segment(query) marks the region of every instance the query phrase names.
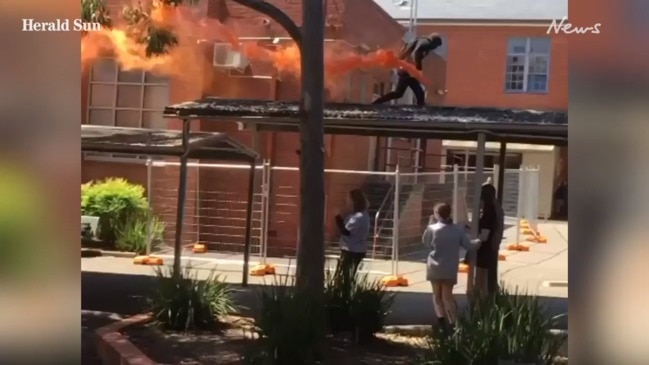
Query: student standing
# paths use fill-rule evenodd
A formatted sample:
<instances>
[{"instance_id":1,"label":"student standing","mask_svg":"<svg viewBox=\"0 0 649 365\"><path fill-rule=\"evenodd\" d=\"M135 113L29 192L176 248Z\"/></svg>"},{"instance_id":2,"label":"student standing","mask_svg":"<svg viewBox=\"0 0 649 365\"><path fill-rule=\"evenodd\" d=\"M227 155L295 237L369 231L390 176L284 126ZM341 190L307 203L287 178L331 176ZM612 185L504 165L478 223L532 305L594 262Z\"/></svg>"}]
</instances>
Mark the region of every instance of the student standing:
<instances>
[{"instance_id":1,"label":"student standing","mask_svg":"<svg viewBox=\"0 0 649 365\"><path fill-rule=\"evenodd\" d=\"M480 201L481 207L481 214L479 220L479 228L481 244L476 256L476 267L475 288L479 294L489 293L494 294L497 289L497 272L494 272L497 265L499 248L503 237L504 223L504 214L501 206L497 199L495 187L491 184L484 184L481 189Z\"/></svg>"},{"instance_id":2,"label":"student standing","mask_svg":"<svg viewBox=\"0 0 649 365\"><path fill-rule=\"evenodd\" d=\"M431 250L427 258L426 279L431 282L433 292L433 304L440 328L445 331L456 322L457 314L456 302L453 296L453 288L457 283L459 255L461 247L467 250L476 250L480 244L480 239L470 240L467 235L464 227L453 223L451 217L451 208L448 204L442 203L435 206L434 213L435 223L429 225L423 234L422 239L423 244Z\"/></svg>"},{"instance_id":3,"label":"student standing","mask_svg":"<svg viewBox=\"0 0 649 365\"><path fill-rule=\"evenodd\" d=\"M339 214L335 217L336 223L341 235L340 241L341 247L341 254L339 264L344 273L354 275L365 256L367 251L367 244L370 228L370 218L367 211L368 207L368 202L362 191L358 189L354 189L349 192L347 199L347 209L352 212L345 217Z\"/></svg>"}]
</instances>

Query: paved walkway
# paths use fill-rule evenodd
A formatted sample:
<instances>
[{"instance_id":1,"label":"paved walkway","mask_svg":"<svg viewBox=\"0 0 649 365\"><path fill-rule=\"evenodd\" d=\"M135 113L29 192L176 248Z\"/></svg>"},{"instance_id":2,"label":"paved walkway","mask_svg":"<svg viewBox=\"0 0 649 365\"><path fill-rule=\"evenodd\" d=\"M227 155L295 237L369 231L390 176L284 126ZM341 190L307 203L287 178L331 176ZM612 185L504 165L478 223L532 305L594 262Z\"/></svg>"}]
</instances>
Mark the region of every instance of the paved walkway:
<instances>
[{"instance_id":1,"label":"paved walkway","mask_svg":"<svg viewBox=\"0 0 649 365\"><path fill-rule=\"evenodd\" d=\"M545 222L538 225L539 232L548 238L548 244L537 244L531 247L530 252L507 252L507 259L499 264L500 279L510 287L516 287L542 297L550 307L552 312L557 314L567 312L568 287L557 287L555 283L567 283L568 269L567 222ZM392 289L400 293L397 297L390 320L391 324L416 324L433 322L430 284L425 281L425 265L421 262L412 262L400 261L399 272L410 280L410 286ZM212 269L223 275L224 281L239 284L242 278L242 259L241 255L207 254L198 255L187 252L183 257L183 264L189 264L196 269L197 275L201 278L207 277ZM82 272L109 273L143 276L151 276L155 274L154 267L135 265L130 258L102 257L82 258ZM365 264L363 271L376 278L388 275L391 271L392 262L386 261L370 261ZM292 259L271 258L267 261L274 264L279 274L294 273L295 263ZM460 306L465 302L466 282L466 274L460 274L459 282L454 291L457 295ZM516 230L513 226L506 231L503 247L515 241ZM250 277L249 283L254 286L272 282L273 277ZM172 256L163 256L166 265L172 265ZM333 268L336 260L328 260L328 266ZM252 257L251 267L258 262L258 258Z\"/></svg>"}]
</instances>

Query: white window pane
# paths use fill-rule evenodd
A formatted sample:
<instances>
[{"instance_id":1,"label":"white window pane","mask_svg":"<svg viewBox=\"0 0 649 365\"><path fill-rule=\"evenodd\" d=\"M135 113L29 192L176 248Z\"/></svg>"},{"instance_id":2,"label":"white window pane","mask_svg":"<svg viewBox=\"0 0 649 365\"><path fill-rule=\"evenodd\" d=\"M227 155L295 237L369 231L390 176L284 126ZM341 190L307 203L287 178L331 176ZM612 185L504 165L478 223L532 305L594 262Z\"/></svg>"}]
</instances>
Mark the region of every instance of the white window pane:
<instances>
[{"instance_id":1,"label":"white window pane","mask_svg":"<svg viewBox=\"0 0 649 365\"><path fill-rule=\"evenodd\" d=\"M523 66L525 61L525 57L519 56L508 56L507 61L508 64L511 65L518 65Z\"/></svg>"},{"instance_id":2,"label":"white window pane","mask_svg":"<svg viewBox=\"0 0 649 365\"><path fill-rule=\"evenodd\" d=\"M548 63L547 56L535 56L530 58L530 73L547 73L548 71Z\"/></svg>"},{"instance_id":3,"label":"white window pane","mask_svg":"<svg viewBox=\"0 0 649 365\"><path fill-rule=\"evenodd\" d=\"M115 84L90 84L90 106L103 107L114 107L115 97Z\"/></svg>"},{"instance_id":4,"label":"white window pane","mask_svg":"<svg viewBox=\"0 0 649 365\"><path fill-rule=\"evenodd\" d=\"M102 58L95 61L92 67L91 78L92 81L103 82L114 82L115 80L117 70L117 66L113 59Z\"/></svg>"},{"instance_id":5,"label":"white window pane","mask_svg":"<svg viewBox=\"0 0 649 365\"><path fill-rule=\"evenodd\" d=\"M120 107L141 108L142 99L142 86L126 85L117 85L117 106Z\"/></svg>"},{"instance_id":6,"label":"white window pane","mask_svg":"<svg viewBox=\"0 0 649 365\"><path fill-rule=\"evenodd\" d=\"M143 79L143 75L141 70L119 70L118 77L118 82L137 83L142 83Z\"/></svg>"},{"instance_id":7,"label":"white window pane","mask_svg":"<svg viewBox=\"0 0 649 365\"><path fill-rule=\"evenodd\" d=\"M169 79L167 77L150 72L145 72L145 83L160 84L167 84L169 83Z\"/></svg>"},{"instance_id":8,"label":"white window pane","mask_svg":"<svg viewBox=\"0 0 649 365\"><path fill-rule=\"evenodd\" d=\"M114 126L113 114L113 110L105 109L89 109L89 117L87 123L90 124L95 125L110 126Z\"/></svg>"},{"instance_id":9,"label":"white window pane","mask_svg":"<svg viewBox=\"0 0 649 365\"><path fill-rule=\"evenodd\" d=\"M528 91L535 92L546 92L547 90L547 75L529 75L528 78Z\"/></svg>"},{"instance_id":10,"label":"white window pane","mask_svg":"<svg viewBox=\"0 0 649 365\"><path fill-rule=\"evenodd\" d=\"M524 89L524 75L522 74L517 74L507 73L505 79L505 89L508 91L523 91Z\"/></svg>"},{"instance_id":11,"label":"white window pane","mask_svg":"<svg viewBox=\"0 0 649 365\"><path fill-rule=\"evenodd\" d=\"M550 42L551 44L550 38L531 38L530 41L530 53L544 54L546 55L550 53Z\"/></svg>"},{"instance_id":12,"label":"white window pane","mask_svg":"<svg viewBox=\"0 0 649 365\"><path fill-rule=\"evenodd\" d=\"M139 111L121 110L117 110L115 118L115 125L119 127L123 127L140 128L141 126L140 120L141 116L141 112Z\"/></svg>"},{"instance_id":13,"label":"white window pane","mask_svg":"<svg viewBox=\"0 0 649 365\"><path fill-rule=\"evenodd\" d=\"M510 73L506 74L506 80L507 80L511 82L522 82L524 78L524 76L523 74L513 73Z\"/></svg>"},{"instance_id":14,"label":"white window pane","mask_svg":"<svg viewBox=\"0 0 649 365\"><path fill-rule=\"evenodd\" d=\"M523 82L510 82L506 84L506 89L509 91L523 91Z\"/></svg>"},{"instance_id":15,"label":"white window pane","mask_svg":"<svg viewBox=\"0 0 649 365\"><path fill-rule=\"evenodd\" d=\"M166 122L163 117L163 111L159 111L157 112L143 112L142 119L142 128L159 129L166 129Z\"/></svg>"},{"instance_id":16,"label":"white window pane","mask_svg":"<svg viewBox=\"0 0 649 365\"><path fill-rule=\"evenodd\" d=\"M144 86L144 109L150 109L161 110L169 104L169 86Z\"/></svg>"},{"instance_id":17,"label":"white window pane","mask_svg":"<svg viewBox=\"0 0 649 365\"><path fill-rule=\"evenodd\" d=\"M510 38L508 42L508 53L512 54L513 53L519 53L525 54L526 50L527 38Z\"/></svg>"},{"instance_id":18,"label":"white window pane","mask_svg":"<svg viewBox=\"0 0 649 365\"><path fill-rule=\"evenodd\" d=\"M506 72L518 72L522 73L524 72L525 64L525 57L523 56L508 56L507 61L507 65Z\"/></svg>"}]
</instances>

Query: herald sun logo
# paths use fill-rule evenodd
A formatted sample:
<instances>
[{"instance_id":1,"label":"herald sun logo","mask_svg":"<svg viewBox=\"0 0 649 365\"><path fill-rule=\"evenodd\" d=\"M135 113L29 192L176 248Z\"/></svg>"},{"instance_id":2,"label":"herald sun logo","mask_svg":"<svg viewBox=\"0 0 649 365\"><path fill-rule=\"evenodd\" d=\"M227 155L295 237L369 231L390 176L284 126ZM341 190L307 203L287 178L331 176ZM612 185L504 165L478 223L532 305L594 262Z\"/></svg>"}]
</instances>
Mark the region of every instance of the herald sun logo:
<instances>
[{"instance_id":1,"label":"herald sun logo","mask_svg":"<svg viewBox=\"0 0 649 365\"><path fill-rule=\"evenodd\" d=\"M586 34L600 34L601 23L597 23L592 26L586 27L579 27L573 26L573 24L569 22L567 17L563 17L560 21L556 20L557 19L553 20L548 29L546 34L579 34L577 35Z\"/></svg>"}]
</instances>

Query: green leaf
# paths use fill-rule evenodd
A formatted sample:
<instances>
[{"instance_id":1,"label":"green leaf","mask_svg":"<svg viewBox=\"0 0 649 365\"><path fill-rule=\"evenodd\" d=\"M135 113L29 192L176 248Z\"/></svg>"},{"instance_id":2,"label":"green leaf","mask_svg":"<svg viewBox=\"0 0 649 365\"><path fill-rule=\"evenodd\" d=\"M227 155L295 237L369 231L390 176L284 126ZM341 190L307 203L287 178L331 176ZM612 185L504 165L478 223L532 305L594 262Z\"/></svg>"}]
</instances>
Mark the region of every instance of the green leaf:
<instances>
[{"instance_id":1,"label":"green leaf","mask_svg":"<svg viewBox=\"0 0 649 365\"><path fill-rule=\"evenodd\" d=\"M103 0L81 0L81 19L85 22L95 22L99 23L104 27L108 28L112 27L112 21L109 10L107 9L105 4Z\"/></svg>"}]
</instances>

